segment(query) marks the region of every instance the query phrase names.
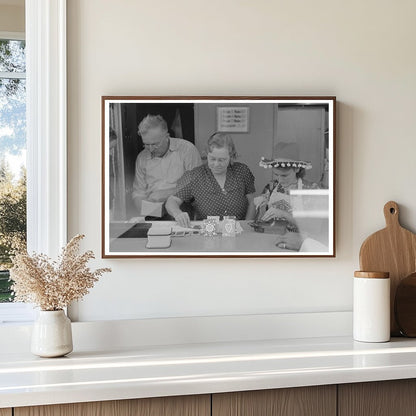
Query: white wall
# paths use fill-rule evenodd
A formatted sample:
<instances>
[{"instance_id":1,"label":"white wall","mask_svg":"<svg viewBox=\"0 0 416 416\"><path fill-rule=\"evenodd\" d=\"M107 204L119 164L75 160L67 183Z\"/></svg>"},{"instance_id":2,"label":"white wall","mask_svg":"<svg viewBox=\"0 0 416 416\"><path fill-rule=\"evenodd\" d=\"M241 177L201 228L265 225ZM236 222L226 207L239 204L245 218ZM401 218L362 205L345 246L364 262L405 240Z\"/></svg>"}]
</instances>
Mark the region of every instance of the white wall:
<instances>
[{"instance_id":1,"label":"white wall","mask_svg":"<svg viewBox=\"0 0 416 416\"><path fill-rule=\"evenodd\" d=\"M201 315L270 313L312 311L339 311L351 309L351 278L358 265L358 253L361 242L367 235L384 226L383 204L391 199L400 203L402 223L415 231L416 215L415 178L416 174L416 142L414 116L416 112L416 26L414 22L416 3L412 0L393 2L385 0L317 1L182 0L136 1L69 0L68 4L69 150L69 237L79 232L86 234L84 247L94 250L97 256L94 266L111 266L114 272L103 277L93 290L72 312L73 317L83 321L91 320ZM337 211L337 257L333 259L100 259L101 116L99 97L103 95L334 95L338 97L337 118L337 178L336 189Z\"/></svg>"}]
</instances>

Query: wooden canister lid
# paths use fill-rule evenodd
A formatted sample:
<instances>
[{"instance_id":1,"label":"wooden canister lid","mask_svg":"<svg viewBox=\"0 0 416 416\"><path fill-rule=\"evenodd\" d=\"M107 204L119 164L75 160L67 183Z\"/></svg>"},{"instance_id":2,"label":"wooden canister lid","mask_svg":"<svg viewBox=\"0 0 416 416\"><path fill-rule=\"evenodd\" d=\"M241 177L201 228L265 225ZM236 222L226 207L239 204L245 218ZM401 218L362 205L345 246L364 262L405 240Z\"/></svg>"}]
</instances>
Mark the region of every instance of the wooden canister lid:
<instances>
[{"instance_id":1,"label":"wooden canister lid","mask_svg":"<svg viewBox=\"0 0 416 416\"><path fill-rule=\"evenodd\" d=\"M389 272L373 271L367 272L369 271L355 271L354 273L354 277L361 278L381 278L386 279L384 278L389 278Z\"/></svg>"}]
</instances>

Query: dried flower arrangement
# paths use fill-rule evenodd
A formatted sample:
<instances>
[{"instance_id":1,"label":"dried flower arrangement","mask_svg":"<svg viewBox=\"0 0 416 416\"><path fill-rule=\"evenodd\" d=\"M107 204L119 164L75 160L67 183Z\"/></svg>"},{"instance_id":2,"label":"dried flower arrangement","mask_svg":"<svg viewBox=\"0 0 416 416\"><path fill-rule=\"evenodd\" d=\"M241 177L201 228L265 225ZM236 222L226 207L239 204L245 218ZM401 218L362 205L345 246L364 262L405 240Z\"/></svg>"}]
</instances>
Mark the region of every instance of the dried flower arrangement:
<instances>
[{"instance_id":1,"label":"dried flower arrangement","mask_svg":"<svg viewBox=\"0 0 416 416\"><path fill-rule=\"evenodd\" d=\"M87 267L88 260L95 258L93 252L89 250L83 254L78 254L80 241L85 235L77 235L63 248L58 261L54 261L44 254L35 254L29 255L26 250L16 253L13 259L13 266L10 271L10 279L14 282L12 288L15 294L14 301L33 303L43 310L59 310L69 305L72 301L80 299L89 292L89 290L104 272L110 272L111 268L103 268L92 271Z\"/></svg>"}]
</instances>

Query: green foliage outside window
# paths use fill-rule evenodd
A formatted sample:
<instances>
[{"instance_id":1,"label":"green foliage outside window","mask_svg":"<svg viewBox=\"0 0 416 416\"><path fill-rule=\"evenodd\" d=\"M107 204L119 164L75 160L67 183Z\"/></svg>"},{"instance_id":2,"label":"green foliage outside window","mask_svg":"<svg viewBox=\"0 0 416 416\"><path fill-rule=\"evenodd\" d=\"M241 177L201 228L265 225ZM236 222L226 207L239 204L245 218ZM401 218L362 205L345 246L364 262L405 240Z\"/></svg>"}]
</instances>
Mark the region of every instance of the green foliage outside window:
<instances>
[{"instance_id":1,"label":"green foliage outside window","mask_svg":"<svg viewBox=\"0 0 416 416\"><path fill-rule=\"evenodd\" d=\"M7 302L11 300L12 296L10 289L10 285L8 269L12 266L11 259L15 250L24 247L26 243L26 174L22 168L22 175L18 181L13 181L13 176L8 168L7 164L4 160L0 162L0 260L0 302Z\"/></svg>"}]
</instances>

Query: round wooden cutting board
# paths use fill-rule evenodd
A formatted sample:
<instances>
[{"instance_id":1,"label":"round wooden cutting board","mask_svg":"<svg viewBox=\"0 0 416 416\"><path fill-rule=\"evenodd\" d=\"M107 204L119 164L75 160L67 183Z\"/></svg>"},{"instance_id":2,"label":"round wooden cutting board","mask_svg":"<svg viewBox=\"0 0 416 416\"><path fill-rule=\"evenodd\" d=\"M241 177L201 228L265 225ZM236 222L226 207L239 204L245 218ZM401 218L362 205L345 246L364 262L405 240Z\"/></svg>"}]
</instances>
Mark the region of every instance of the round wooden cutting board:
<instances>
[{"instance_id":1,"label":"round wooden cutting board","mask_svg":"<svg viewBox=\"0 0 416 416\"><path fill-rule=\"evenodd\" d=\"M402 227L399 222L399 208L397 202L392 201L385 203L384 210L384 214L386 222L386 228L376 232L368 237L363 243L361 247L359 256L360 268L363 271L382 271L390 273L391 289L390 301L391 307L391 335L395 336L400 335L400 331L394 317L394 302L397 288L401 280L410 274L416 271L416 235Z\"/></svg>"},{"instance_id":2,"label":"round wooden cutting board","mask_svg":"<svg viewBox=\"0 0 416 416\"><path fill-rule=\"evenodd\" d=\"M408 337L416 337L416 273L413 273L401 280L398 286L396 292L394 308L396 321L402 334Z\"/></svg>"}]
</instances>

